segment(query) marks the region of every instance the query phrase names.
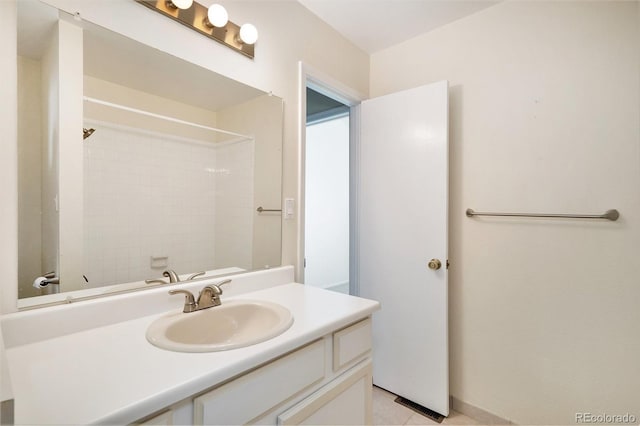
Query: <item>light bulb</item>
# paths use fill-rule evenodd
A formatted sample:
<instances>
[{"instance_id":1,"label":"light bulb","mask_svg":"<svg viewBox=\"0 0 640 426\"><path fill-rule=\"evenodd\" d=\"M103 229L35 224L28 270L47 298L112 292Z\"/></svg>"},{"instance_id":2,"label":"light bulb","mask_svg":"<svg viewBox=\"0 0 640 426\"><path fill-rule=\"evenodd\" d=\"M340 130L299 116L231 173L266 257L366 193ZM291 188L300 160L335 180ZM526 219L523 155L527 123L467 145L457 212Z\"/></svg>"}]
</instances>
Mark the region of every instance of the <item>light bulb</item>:
<instances>
[{"instance_id":1,"label":"light bulb","mask_svg":"<svg viewBox=\"0 0 640 426\"><path fill-rule=\"evenodd\" d=\"M181 9L183 10L188 9L192 6L193 2L193 0L169 0L167 3L171 5L176 8Z\"/></svg>"},{"instance_id":2,"label":"light bulb","mask_svg":"<svg viewBox=\"0 0 640 426\"><path fill-rule=\"evenodd\" d=\"M218 4L212 4L208 9L207 16L209 23L215 27L219 28L223 27L227 24L228 20L228 14L226 10L222 5Z\"/></svg>"},{"instance_id":3,"label":"light bulb","mask_svg":"<svg viewBox=\"0 0 640 426\"><path fill-rule=\"evenodd\" d=\"M239 33L241 41L249 45L253 44L257 41L258 37L258 32L255 26L251 24L247 23L242 25Z\"/></svg>"}]
</instances>

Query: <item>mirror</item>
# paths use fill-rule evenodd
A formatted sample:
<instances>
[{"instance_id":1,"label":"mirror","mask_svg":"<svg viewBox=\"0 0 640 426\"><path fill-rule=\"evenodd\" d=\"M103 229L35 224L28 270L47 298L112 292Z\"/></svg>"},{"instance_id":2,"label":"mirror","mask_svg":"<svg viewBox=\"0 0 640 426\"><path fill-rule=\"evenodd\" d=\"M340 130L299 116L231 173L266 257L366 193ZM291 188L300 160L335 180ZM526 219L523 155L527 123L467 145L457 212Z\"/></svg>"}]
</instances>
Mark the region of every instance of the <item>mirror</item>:
<instances>
[{"instance_id":1,"label":"mirror","mask_svg":"<svg viewBox=\"0 0 640 426\"><path fill-rule=\"evenodd\" d=\"M67 14L36 0L18 1L18 40L19 298L20 307L161 285L174 277L164 271L174 270L181 280L204 271L195 279L281 265L281 188L283 104L281 99L140 43Z\"/></svg>"}]
</instances>

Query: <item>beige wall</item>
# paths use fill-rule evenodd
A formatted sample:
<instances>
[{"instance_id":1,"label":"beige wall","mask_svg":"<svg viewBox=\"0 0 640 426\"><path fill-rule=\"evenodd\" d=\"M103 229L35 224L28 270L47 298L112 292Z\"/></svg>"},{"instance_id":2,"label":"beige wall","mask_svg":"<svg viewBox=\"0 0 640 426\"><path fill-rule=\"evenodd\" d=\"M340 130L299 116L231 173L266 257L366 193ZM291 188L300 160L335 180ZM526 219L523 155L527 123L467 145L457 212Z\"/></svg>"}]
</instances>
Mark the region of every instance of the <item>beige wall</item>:
<instances>
[{"instance_id":1,"label":"beige wall","mask_svg":"<svg viewBox=\"0 0 640 426\"><path fill-rule=\"evenodd\" d=\"M575 424L575 412L622 414L629 412L640 418L638 367L640 344L638 337L640 286L640 231L639 26L637 2L567 2L520 1L503 3L371 56L371 96L377 96L443 79L450 81L450 262L450 322L451 394L459 399L521 424ZM615 207L622 213L619 221L468 219L464 213L466 208L489 211L600 213Z\"/></svg>"},{"instance_id":2,"label":"beige wall","mask_svg":"<svg viewBox=\"0 0 640 426\"><path fill-rule=\"evenodd\" d=\"M207 126L216 127L216 113L212 111L137 90L111 82L85 75L84 80L84 96L153 113L193 122ZM181 137L203 140L215 140L215 135L211 131L174 123L167 121L125 111L95 103L84 102L84 114L85 118L101 121L105 121L156 132L166 133Z\"/></svg>"},{"instance_id":3,"label":"beige wall","mask_svg":"<svg viewBox=\"0 0 640 426\"><path fill-rule=\"evenodd\" d=\"M264 95L253 100L218 112L219 125L227 130L243 134L251 134L254 138L254 179L253 183L254 193L252 204L253 220L252 268L257 269L280 264L281 248L281 214L271 212L259 213L255 210L260 206L266 209L281 209L281 192L282 186L280 177L282 173L282 100L274 96ZM216 252L222 256L226 247L216 247ZM221 263L226 265L231 263Z\"/></svg>"},{"instance_id":4,"label":"beige wall","mask_svg":"<svg viewBox=\"0 0 640 426\"><path fill-rule=\"evenodd\" d=\"M83 110L82 100L83 92L83 34L81 28L60 19L57 27L59 42L59 65L58 82L59 92L57 110L59 120L58 131L58 185L59 229L64 231L59 233L59 266L58 273L65 290L76 290L85 288L85 282L83 278L83 208L83 140L82 136Z\"/></svg>"},{"instance_id":5,"label":"beige wall","mask_svg":"<svg viewBox=\"0 0 640 426\"><path fill-rule=\"evenodd\" d=\"M15 310L18 289L17 282L18 269L17 264L18 255L17 236L17 210L18 202L17 191L18 187L17 160L17 45L16 21L17 13L15 2L3 1L0 4L0 64L4 83L0 84L0 139L0 176L2 200L0 205L0 269L4 275L0 289L0 312L7 312Z\"/></svg>"},{"instance_id":6,"label":"beige wall","mask_svg":"<svg viewBox=\"0 0 640 426\"><path fill-rule=\"evenodd\" d=\"M42 200L42 133L40 124L42 120L41 65L41 61L20 56L18 60L18 170L18 198L20 215L18 224L19 232L19 289L18 294L20 298L40 295L40 290L35 289L31 284L35 278L47 271L42 271L42 231L41 222Z\"/></svg>"},{"instance_id":7,"label":"beige wall","mask_svg":"<svg viewBox=\"0 0 640 426\"><path fill-rule=\"evenodd\" d=\"M59 100L59 34L56 27L52 32L41 61L42 111L42 131L43 135L42 144L41 170L42 176L42 256L41 273L54 271L59 274L59 214L56 201L58 197L59 129L59 114L58 110ZM24 282L19 284L24 287Z\"/></svg>"}]
</instances>

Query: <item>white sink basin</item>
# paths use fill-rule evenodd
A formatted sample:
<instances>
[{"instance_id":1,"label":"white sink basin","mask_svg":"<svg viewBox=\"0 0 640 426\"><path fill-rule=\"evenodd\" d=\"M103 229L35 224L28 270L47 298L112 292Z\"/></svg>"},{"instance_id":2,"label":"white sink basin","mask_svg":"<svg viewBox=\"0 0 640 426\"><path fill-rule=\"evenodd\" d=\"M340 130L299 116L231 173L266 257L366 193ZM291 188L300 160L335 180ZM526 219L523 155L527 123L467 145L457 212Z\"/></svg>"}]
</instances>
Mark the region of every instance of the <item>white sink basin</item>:
<instances>
[{"instance_id":1,"label":"white sink basin","mask_svg":"<svg viewBox=\"0 0 640 426\"><path fill-rule=\"evenodd\" d=\"M223 302L222 305L190 313L173 313L159 318L152 323L146 333L147 340L155 346L172 351L187 352L209 352L227 350L251 345L268 340L279 335L288 329L293 324L293 318L289 310L275 303L263 301L240 300L236 301Z\"/></svg>"}]
</instances>

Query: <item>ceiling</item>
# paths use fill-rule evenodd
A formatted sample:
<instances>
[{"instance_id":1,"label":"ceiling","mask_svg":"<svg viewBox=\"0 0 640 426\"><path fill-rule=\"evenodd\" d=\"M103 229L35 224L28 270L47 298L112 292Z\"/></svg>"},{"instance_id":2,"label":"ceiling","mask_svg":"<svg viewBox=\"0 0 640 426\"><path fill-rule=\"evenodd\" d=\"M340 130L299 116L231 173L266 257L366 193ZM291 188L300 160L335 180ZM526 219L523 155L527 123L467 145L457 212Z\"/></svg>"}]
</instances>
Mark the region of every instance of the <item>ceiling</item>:
<instances>
[{"instance_id":1,"label":"ceiling","mask_svg":"<svg viewBox=\"0 0 640 426\"><path fill-rule=\"evenodd\" d=\"M494 5L501 1L497 0L297 0L304 6L364 51L370 54L384 49Z\"/></svg>"}]
</instances>

